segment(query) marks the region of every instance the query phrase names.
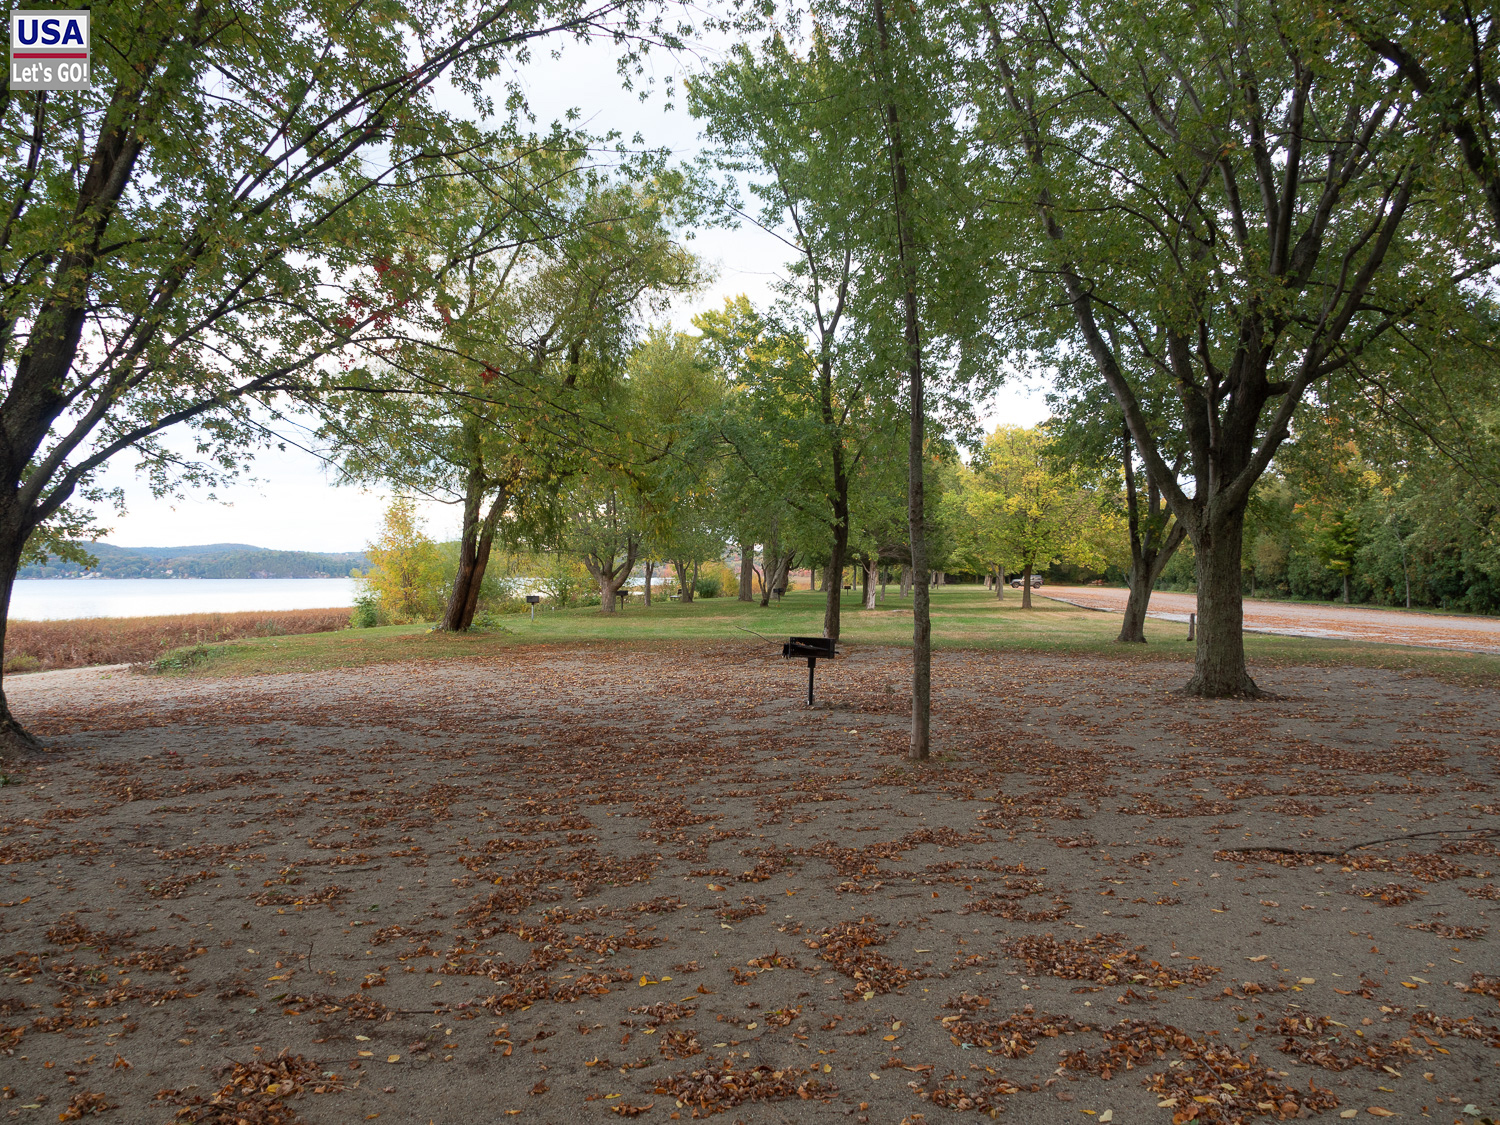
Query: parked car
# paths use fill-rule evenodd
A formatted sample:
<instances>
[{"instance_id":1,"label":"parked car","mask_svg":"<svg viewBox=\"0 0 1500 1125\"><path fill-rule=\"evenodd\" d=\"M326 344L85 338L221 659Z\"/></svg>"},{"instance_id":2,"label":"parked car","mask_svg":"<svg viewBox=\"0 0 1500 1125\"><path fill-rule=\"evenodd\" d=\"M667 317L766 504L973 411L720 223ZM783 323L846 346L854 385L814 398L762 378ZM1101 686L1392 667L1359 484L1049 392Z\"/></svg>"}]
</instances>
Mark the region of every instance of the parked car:
<instances>
[{"instance_id":1,"label":"parked car","mask_svg":"<svg viewBox=\"0 0 1500 1125\"><path fill-rule=\"evenodd\" d=\"M1042 576L1038 574L1032 574L1030 582L1032 589L1039 588L1043 585ZM1013 577L1010 582L1011 588L1020 589L1022 586L1022 577Z\"/></svg>"}]
</instances>

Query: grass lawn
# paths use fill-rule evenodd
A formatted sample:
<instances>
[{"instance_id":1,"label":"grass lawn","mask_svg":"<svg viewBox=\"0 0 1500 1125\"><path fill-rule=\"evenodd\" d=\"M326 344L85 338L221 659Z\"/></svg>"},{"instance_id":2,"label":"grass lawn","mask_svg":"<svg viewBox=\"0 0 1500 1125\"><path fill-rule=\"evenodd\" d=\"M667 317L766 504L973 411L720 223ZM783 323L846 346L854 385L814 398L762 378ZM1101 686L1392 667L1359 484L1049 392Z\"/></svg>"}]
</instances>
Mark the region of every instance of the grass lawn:
<instances>
[{"instance_id":1,"label":"grass lawn","mask_svg":"<svg viewBox=\"0 0 1500 1125\"><path fill-rule=\"evenodd\" d=\"M640 647L691 644L764 644L749 629L779 643L788 635L821 635L824 594L798 590L768 608L727 598L705 599L687 605L660 601L648 610L635 601L616 615L603 615L597 607L559 611L539 610L534 622L523 615L510 619L504 629L460 635L431 632L421 625L249 639L177 651L169 674L249 675L358 666L383 662L489 656L509 647L539 645L624 645ZM1181 623L1147 619L1148 646L1121 646L1114 642L1120 619L1116 614L1081 609L1037 596L1031 610L1021 610L1020 593L1008 590L1002 601L975 585L934 588L932 604L934 646L942 648L1106 655L1118 659L1191 661L1193 651ZM1252 665L1351 665L1408 670L1490 681L1500 672L1500 657L1372 643L1247 634L1244 640ZM890 594L878 610L865 611L854 594L845 594L841 641L846 644L910 645L911 601Z\"/></svg>"}]
</instances>

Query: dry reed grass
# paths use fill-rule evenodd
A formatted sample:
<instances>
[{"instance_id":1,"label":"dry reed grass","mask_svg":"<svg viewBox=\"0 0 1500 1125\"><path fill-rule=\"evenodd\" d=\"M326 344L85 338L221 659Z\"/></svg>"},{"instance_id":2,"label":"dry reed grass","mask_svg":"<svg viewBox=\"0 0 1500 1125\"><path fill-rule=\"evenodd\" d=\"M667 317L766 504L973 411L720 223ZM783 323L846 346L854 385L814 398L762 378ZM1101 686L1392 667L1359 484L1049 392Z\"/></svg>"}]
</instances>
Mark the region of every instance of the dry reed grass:
<instances>
[{"instance_id":1,"label":"dry reed grass","mask_svg":"<svg viewBox=\"0 0 1500 1125\"><path fill-rule=\"evenodd\" d=\"M3 671L7 674L107 664L151 662L172 648L252 637L317 633L347 628L351 612L349 608L316 609L194 614L128 618L91 618L45 621L10 621L6 628Z\"/></svg>"}]
</instances>

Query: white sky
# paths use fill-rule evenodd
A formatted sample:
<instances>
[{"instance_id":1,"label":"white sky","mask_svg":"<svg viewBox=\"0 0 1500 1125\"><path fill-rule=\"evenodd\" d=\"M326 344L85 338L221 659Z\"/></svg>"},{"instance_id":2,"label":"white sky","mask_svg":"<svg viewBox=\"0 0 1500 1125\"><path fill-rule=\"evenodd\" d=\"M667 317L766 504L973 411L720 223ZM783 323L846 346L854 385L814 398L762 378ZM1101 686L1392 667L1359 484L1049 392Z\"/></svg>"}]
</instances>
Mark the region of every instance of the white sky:
<instances>
[{"instance_id":1,"label":"white sky","mask_svg":"<svg viewBox=\"0 0 1500 1125\"><path fill-rule=\"evenodd\" d=\"M183 500L154 498L123 457L106 471L102 484L124 488L128 507L124 517L101 511L101 523L112 530L107 541L123 546L178 546L234 541L277 550L358 551L374 536L390 492L332 485L329 471L314 456L294 450L258 455L251 480L217 490L218 501L188 492ZM577 106L589 131L621 130L627 140L639 132L649 146L669 146L685 160L700 151L695 123L683 108L666 111L659 95L643 104L620 88L610 48L569 46L560 61L541 53L522 77L540 126ZM686 329L692 315L743 292L760 304L785 258L785 247L753 226L737 230L702 230L690 246L716 268L716 277L700 295L674 305L672 322ZM1031 426L1048 415L1041 387L1009 386L981 412L987 428L998 422ZM452 507L426 505L427 531L439 538L457 537L458 514ZM691 58L674 63L662 56L656 65L680 73L698 64ZM710 58L714 50L703 46L699 57Z\"/></svg>"}]
</instances>

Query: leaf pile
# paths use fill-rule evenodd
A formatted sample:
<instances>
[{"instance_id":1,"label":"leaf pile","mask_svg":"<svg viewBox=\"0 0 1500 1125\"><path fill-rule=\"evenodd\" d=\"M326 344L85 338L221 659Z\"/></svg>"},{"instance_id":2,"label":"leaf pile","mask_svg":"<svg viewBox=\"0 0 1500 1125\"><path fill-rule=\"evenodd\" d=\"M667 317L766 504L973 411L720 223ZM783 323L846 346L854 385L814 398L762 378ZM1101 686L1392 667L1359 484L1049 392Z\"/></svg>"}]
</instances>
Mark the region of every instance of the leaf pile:
<instances>
[{"instance_id":1,"label":"leaf pile","mask_svg":"<svg viewBox=\"0 0 1500 1125\"><path fill-rule=\"evenodd\" d=\"M958 1011L956 1015L943 1017L939 1020L955 1045L970 1044L983 1047L1008 1059L1017 1059L1030 1055L1035 1049L1039 1040L1090 1031L1090 1025L1077 1023L1068 1017L1036 1012L1032 1005L1026 1005L1022 1013L1000 1020L986 1020L980 1013L991 1004L990 997L965 994L946 1002L945 1007Z\"/></svg>"},{"instance_id":2,"label":"leaf pile","mask_svg":"<svg viewBox=\"0 0 1500 1125\"><path fill-rule=\"evenodd\" d=\"M300 1125L301 1119L293 1108L285 1104L287 1098L309 1091L316 1094L336 1092L343 1088L339 1075L325 1076L316 1064L299 1055L290 1055L284 1050L273 1059L234 1064L226 1083L210 1098L194 1095L183 1104L178 1090L164 1090L157 1095L158 1099L182 1105L172 1120L193 1125Z\"/></svg>"},{"instance_id":3,"label":"leaf pile","mask_svg":"<svg viewBox=\"0 0 1500 1125\"><path fill-rule=\"evenodd\" d=\"M797 1079L812 1072L805 1068L776 1069L763 1064L736 1071L732 1058L715 1065L711 1059L706 1069L682 1072L659 1081L655 1088L655 1093L674 1096L695 1118L710 1116L750 1102L769 1102L796 1098L826 1102L837 1089L835 1085L810 1076L798 1084Z\"/></svg>"},{"instance_id":4,"label":"leaf pile","mask_svg":"<svg viewBox=\"0 0 1500 1125\"><path fill-rule=\"evenodd\" d=\"M1194 964L1183 967L1164 967L1160 962L1141 958L1142 945L1133 949L1125 945L1125 935L1120 933L1096 934L1093 938L1057 940L1050 934L1026 936L1006 942L1002 947L1008 955L1022 961L1031 975L1048 975L1062 979L1091 981L1106 985L1128 982L1161 989L1175 988L1185 983L1200 984L1207 982L1220 971L1217 967Z\"/></svg>"},{"instance_id":5,"label":"leaf pile","mask_svg":"<svg viewBox=\"0 0 1500 1125\"><path fill-rule=\"evenodd\" d=\"M841 922L822 932L817 940L803 939L807 947L818 951L820 958L855 982L855 986L845 991L845 999L851 1001L876 994L889 992L923 976L920 970L909 969L870 948L886 941L876 927L865 918L859 923Z\"/></svg>"}]
</instances>

